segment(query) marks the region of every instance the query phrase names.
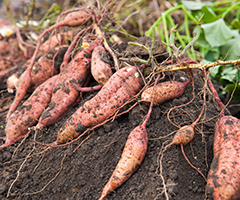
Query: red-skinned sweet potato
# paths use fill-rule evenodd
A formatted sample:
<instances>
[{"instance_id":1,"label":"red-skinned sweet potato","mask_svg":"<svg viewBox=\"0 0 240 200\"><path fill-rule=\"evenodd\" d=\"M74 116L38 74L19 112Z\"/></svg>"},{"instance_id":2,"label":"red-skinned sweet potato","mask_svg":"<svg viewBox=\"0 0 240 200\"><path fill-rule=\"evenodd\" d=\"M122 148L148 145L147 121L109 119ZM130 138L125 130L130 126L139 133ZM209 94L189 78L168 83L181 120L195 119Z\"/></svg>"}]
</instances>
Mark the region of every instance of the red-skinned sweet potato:
<instances>
[{"instance_id":1,"label":"red-skinned sweet potato","mask_svg":"<svg viewBox=\"0 0 240 200\"><path fill-rule=\"evenodd\" d=\"M175 81L167 81L165 82L159 83L156 88L156 94L154 100L154 104L152 105L156 106L160 104L170 100L176 98L180 97L183 93L186 85L190 82L188 81L187 81L183 83ZM143 91L143 92L141 96L141 100L147 104L149 105L150 104L153 91L153 87L150 87Z\"/></svg>"},{"instance_id":2,"label":"red-skinned sweet potato","mask_svg":"<svg viewBox=\"0 0 240 200\"><path fill-rule=\"evenodd\" d=\"M5 144L0 147L0 149L7 147L25 137L25 136L28 132L28 129L36 124L38 119L50 101L55 82L57 79L58 75L52 77L46 81L36 88L36 89L32 94L10 117L7 123L5 128L6 140Z\"/></svg>"},{"instance_id":3,"label":"red-skinned sweet potato","mask_svg":"<svg viewBox=\"0 0 240 200\"><path fill-rule=\"evenodd\" d=\"M140 75L136 66L130 66L121 69L112 75L105 85L102 88L93 98L83 104L71 117L59 131L56 143L59 144L65 143L70 140L75 138L81 134L86 128L94 126L102 122L114 114L118 108L138 92L143 83L142 77Z\"/></svg>"},{"instance_id":4,"label":"red-skinned sweet potato","mask_svg":"<svg viewBox=\"0 0 240 200\"><path fill-rule=\"evenodd\" d=\"M36 129L41 129L42 127L52 125L63 117L76 101L79 97L80 91L76 90L72 83L70 83L70 80L79 86L83 86L90 72L91 60L91 52L97 45L101 41L98 39L95 41L90 43L88 47L83 49L77 53L75 57L64 70L60 73L54 89L51 101L47 109L43 112L41 116L38 124Z\"/></svg>"},{"instance_id":5,"label":"red-skinned sweet potato","mask_svg":"<svg viewBox=\"0 0 240 200\"><path fill-rule=\"evenodd\" d=\"M142 162L144 158L147 151L147 147L148 139L147 133L145 125L140 125L133 129L129 135L121 156L121 157L117 165L108 182L105 186L102 192L102 194L99 200L103 200L109 192L113 191L121 185L131 177L134 172L138 169Z\"/></svg>"},{"instance_id":6,"label":"red-skinned sweet potato","mask_svg":"<svg viewBox=\"0 0 240 200\"><path fill-rule=\"evenodd\" d=\"M215 128L214 142L213 149L214 156L208 175L206 188L206 192L208 199L221 200L233 200L240 199L240 163L239 158L240 138L240 122L237 118L230 116L224 116L219 119L216 123Z\"/></svg>"},{"instance_id":7,"label":"red-skinned sweet potato","mask_svg":"<svg viewBox=\"0 0 240 200\"><path fill-rule=\"evenodd\" d=\"M111 68L110 64L106 62L108 61L107 57L107 54L103 46L101 45L98 46L94 48L92 55L91 68L91 73L94 78L99 84L104 85L112 75L113 74Z\"/></svg>"}]
</instances>

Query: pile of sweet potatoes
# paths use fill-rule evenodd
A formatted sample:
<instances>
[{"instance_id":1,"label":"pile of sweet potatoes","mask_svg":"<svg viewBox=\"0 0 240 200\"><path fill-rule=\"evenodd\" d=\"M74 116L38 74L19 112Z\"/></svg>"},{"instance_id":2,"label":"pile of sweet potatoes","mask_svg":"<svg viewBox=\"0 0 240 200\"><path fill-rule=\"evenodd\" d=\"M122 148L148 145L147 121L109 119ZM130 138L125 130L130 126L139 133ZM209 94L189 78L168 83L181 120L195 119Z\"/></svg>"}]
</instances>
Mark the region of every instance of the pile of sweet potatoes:
<instances>
[{"instance_id":1,"label":"pile of sweet potatoes","mask_svg":"<svg viewBox=\"0 0 240 200\"><path fill-rule=\"evenodd\" d=\"M68 144L78 139L89 131L94 129L117 117L122 108L127 104L132 105L143 103L149 105L149 113L147 119L149 119L152 107L161 105L166 102L184 95L184 90L193 79L183 82L160 80L154 87L150 87L153 81L146 82L150 79L143 73L147 65L129 62L126 66L116 67L116 56L109 49L105 36L101 31L98 23L104 17L103 13L96 13L90 8L80 8L75 10L69 10L63 20L50 27L40 34L37 45L32 57L21 67L15 66L19 69L18 73L10 73L7 82L9 92L16 90L14 99L6 116L5 132L6 136L5 143L0 146L0 150L11 145L28 136L31 130L39 131L53 125L61 119L76 106L76 111L71 115L57 132L56 139L52 144L48 144L49 149ZM207 180L206 193L209 199L240 199L240 175L238 157L240 126L239 120L230 116L220 117L216 124L214 144L214 157ZM129 136L121 158L113 174L104 189L100 199L104 199L109 192L117 188L135 172L141 164L147 151L148 137L146 127L146 122L132 130ZM167 147L175 144L186 145L193 139L195 124L184 126L179 129L172 142ZM63 26L73 27L84 26L83 31L76 37L71 33L65 33L49 40L41 45L41 40L45 34ZM81 101L84 92L91 92L95 89L99 90L94 96L83 103ZM152 73L151 78L156 78L156 73L152 67ZM66 43L65 36L71 41ZM25 100L27 93L31 95ZM80 45L75 46L79 41Z\"/></svg>"}]
</instances>

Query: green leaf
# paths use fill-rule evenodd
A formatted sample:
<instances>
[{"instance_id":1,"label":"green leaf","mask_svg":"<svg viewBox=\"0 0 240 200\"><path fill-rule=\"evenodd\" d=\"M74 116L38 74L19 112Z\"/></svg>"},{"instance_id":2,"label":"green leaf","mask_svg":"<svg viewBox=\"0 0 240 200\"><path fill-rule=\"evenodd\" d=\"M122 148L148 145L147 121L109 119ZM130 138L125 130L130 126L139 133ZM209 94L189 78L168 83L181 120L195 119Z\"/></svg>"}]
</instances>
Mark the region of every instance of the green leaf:
<instances>
[{"instance_id":1,"label":"green leaf","mask_svg":"<svg viewBox=\"0 0 240 200\"><path fill-rule=\"evenodd\" d=\"M198 46L204 47L202 48L210 49L211 48L210 44L206 41L204 31L201 31L201 33L196 43L200 45Z\"/></svg>"},{"instance_id":2,"label":"green leaf","mask_svg":"<svg viewBox=\"0 0 240 200\"><path fill-rule=\"evenodd\" d=\"M53 9L54 9L55 13L57 13L57 14L61 12L62 8L58 5L56 4Z\"/></svg>"},{"instance_id":3,"label":"green leaf","mask_svg":"<svg viewBox=\"0 0 240 200\"><path fill-rule=\"evenodd\" d=\"M220 19L215 21L211 23L201 25L201 26L203 29L205 34L205 38L207 41L211 46L212 47L218 47L224 45L229 39L233 37L233 34L230 28L226 25L225 21L221 18Z\"/></svg>"},{"instance_id":4,"label":"green leaf","mask_svg":"<svg viewBox=\"0 0 240 200\"><path fill-rule=\"evenodd\" d=\"M220 47L221 54L224 58L226 60L234 60L239 59L240 55L240 34L239 37L232 39L228 41L227 42L227 43Z\"/></svg>"},{"instance_id":5,"label":"green leaf","mask_svg":"<svg viewBox=\"0 0 240 200\"><path fill-rule=\"evenodd\" d=\"M227 81L228 82L234 83L236 80L237 70L238 72L237 68L229 67L225 67L227 68L224 68L221 74L220 82L224 83L224 85Z\"/></svg>"},{"instance_id":6,"label":"green leaf","mask_svg":"<svg viewBox=\"0 0 240 200\"><path fill-rule=\"evenodd\" d=\"M221 70L222 66L218 65L219 66L216 66L212 68L212 67L209 69L210 73L209 75L211 79L214 79L219 80L221 72Z\"/></svg>"},{"instance_id":7,"label":"green leaf","mask_svg":"<svg viewBox=\"0 0 240 200\"><path fill-rule=\"evenodd\" d=\"M205 59L210 61L213 62L217 60L218 60L220 53L219 48L215 47L216 48L209 48L207 52L205 54Z\"/></svg>"},{"instance_id":8,"label":"green leaf","mask_svg":"<svg viewBox=\"0 0 240 200\"><path fill-rule=\"evenodd\" d=\"M237 87L234 93L233 98L236 100L240 100L240 82L239 84L238 82ZM235 87L235 84L230 84L226 86L225 89L227 92L231 94L233 91Z\"/></svg>"},{"instance_id":9,"label":"green leaf","mask_svg":"<svg viewBox=\"0 0 240 200\"><path fill-rule=\"evenodd\" d=\"M235 18L232 22L231 24L231 28L234 29L238 29L240 32L240 23L239 19Z\"/></svg>"},{"instance_id":10,"label":"green leaf","mask_svg":"<svg viewBox=\"0 0 240 200\"><path fill-rule=\"evenodd\" d=\"M182 0L184 1L181 1L184 6L189 10L201 10L203 5L204 5L202 2L196 1Z\"/></svg>"},{"instance_id":11,"label":"green leaf","mask_svg":"<svg viewBox=\"0 0 240 200\"><path fill-rule=\"evenodd\" d=\"M217 20L217 16L212 9L206 6L203 6L201 10L204 14L203 19L204 22L209 23L214 21Z\"/></svg>"}]
</instances>

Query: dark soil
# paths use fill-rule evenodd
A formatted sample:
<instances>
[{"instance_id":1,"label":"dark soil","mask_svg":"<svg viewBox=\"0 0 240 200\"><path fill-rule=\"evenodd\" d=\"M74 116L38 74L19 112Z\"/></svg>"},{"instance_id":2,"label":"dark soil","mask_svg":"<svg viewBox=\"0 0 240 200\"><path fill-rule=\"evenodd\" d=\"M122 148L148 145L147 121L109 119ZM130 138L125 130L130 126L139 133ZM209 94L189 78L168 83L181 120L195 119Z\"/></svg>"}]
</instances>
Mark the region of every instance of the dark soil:
<instances>
[{"instance_id":1,"label":"dark soil","mask_svg":"<svg viewBox=\"0 0 240 200\"><path fill-rule=\"evenodd\" d=\"M129 133L138 125L143 121L148 110L147 105L140 104L129 113L125 114L114 121L108 123L87 135L71 145L52 149L45 153L41 153L45 148L33 142L34 136L34 131L21 145L20 142L5 149L0 152L0 199L6 199L7 193L11 189L9 199L57 199L62 200L87 199L98 199L104 186L110 177L120 157ZM188 102L192 99L192 85L188 84L184 93L180 98L169 101L153 109L150 119L147 124L147 130L149 138L148 149L144 160L141 166L130 179L114 192L108 195L106 199L112 200L135 199L166 199L163 190L163 183L159 173L159 157L162 146L169 143L174 133L170 136L167 135L178 129L167 120L167 112L174 106L181 105ZM181 151L180 146L175 146L170 147L164 154L162 162L162 172L167 188L167 192L170 200L187 200L192 199L199 200L203 200L205 196L205 181L201 175L187 163ZM184 146L184 151L191 163L196 166L206 177L213 157L212 151L214 127L217 118L211 118L219 114L219 109L214 100L212 95L207 92L207 105L203 116L200 122L195 129L195 137L190 143ZM189 105L180 109L174 109L170 114L172 122L180 126L189 124L197 118L201 110L203 103L202 99L203 83L200 71L194 70L195 98L193 102ZM49 144L55 141L57 133L61 126L77 107L64 118L53 126L46 128L43 132L36 135L37 141ZM187 80L189 76L187 72L179 71L166 73L166 78L163 80L174 80L183 81ZM4 129L6 113L11 101L1 102L0 118L2 127L0 131L0 136L5 137ZM94 93L84 95L84 101L92 97ZM0 99L4 99L8 94L3 92ZM77 148L81 142L83 144Z\"/></svg>"}]
</instances>

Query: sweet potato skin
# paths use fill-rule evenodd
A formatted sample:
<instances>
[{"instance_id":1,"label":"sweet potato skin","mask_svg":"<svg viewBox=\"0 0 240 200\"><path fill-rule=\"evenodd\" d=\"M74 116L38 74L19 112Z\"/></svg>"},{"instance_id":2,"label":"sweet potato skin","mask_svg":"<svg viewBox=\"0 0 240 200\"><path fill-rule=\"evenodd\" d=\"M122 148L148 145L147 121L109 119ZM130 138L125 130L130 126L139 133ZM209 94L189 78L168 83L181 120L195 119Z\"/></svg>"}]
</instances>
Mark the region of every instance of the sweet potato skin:
<instances>
[{"instance_id":1,"label":"sweet potato skin","mask_svg":"<svg viewBox=\"0 0 240 200\"><path fill-rule=\"evenodd\" d=\"M52 97L48 107L42 114L40 118L38 123L37 128L40 129L44 126L48 126L53 124L62 118L69 110L79 97L80 92L76 90L74 86L70 81L70 80L75 83L79 86L83 86L90 72L91 60L91 52L97 45L99 41L98 39L90 44L88 48L84 48L79 52L77 53L75 57L64 69L59 75L59 77L55 84Z\"/></svg>"},{"instance_id":2,"label":"sweet potato skin","mask_svg":"<svg viewBox=\"0 0 240 200\"><path fill-rule=\"evenodd\" d=\"M230 116L225 116L220 118L217 122L215 126L215 130L214 143L213 149L214 157L208 174L208 178L206 188L206 192L208 199L221 200L233 200L240 199L240 162L239 158L240 154L239 155L240 143L240 122L237 118Z\"/></svg>"},{"instance_id":3,"label":"sweet potato skin","mask_svg":"<svg viewBox=\"0 0 240 200\"><path fill-rule=\"evenodd\" d=\"M36 89L32 94L10 117L7 123L5 128L6 140L4 147L6 147L18 141L24 137L27 133L28 132L28 128L33 126L37 123L37 119L39 118L41 114L47 106L50 101L55 82L57 79L58 75L52 77L38 87Z\"/></svg>"},{"instance_id":4,"label":"sweet potato skin","mask_svg":"<svg viewBox=\"0 0 240 200\"><path fill-rule=\"evenodd\" d=\"M156 88L156 92L153 106L156 106L169 100L180 97L183 93L186 85L187 84L175 81L168 81L164 82L157 84ZM143 91L143 92L140 99L148 105L150 104L154 87L150 87Z\"/></svg>"},{"instance_id":5,"label":"sweet potato skin","mask_svg":"<svg viewBox=\"0 0 240 200\"><path fill-rule=\"evenodd\" d=\"M121 157L115 169L108 182L103 189L101 197L98 199L100 200L104 199L107 194L117 188L130 178L134 172L138 169L142 162L144 158L147 151L147 148L148 138L146 129L144 125L139 125L133 129L129 135L121 156Z\"/></svg>"},{"instance_id":6,"label":"sweet potato skin","mask_svg":"<svg viewBox=\"0 0 240 200\"><path fill-rule=\"evenodd\" d=\"M86 102L80 107L77 110L60 130L58 134L57 141L58 144L66 143L68 140L76 138L79 135L87 128L92 127L102 122L115 113L117 109L138 92L141 87L143 83L142 78L138 72L137 68L133 66L129 66L121 69L114 73L107 82L98 93L93 98Z\"/></svg>"},{"instance_id":7,"label":"sweet potato skin","mask_svg":"<svg viewBox=\"0 0 240 200\"><path fill-rule=\"evenodd\" d=\"M103 46L102 45L98 45L93 51L92 56L91 69L91 73L94 78L99 84L104 85L112 75L113 74L111 68L110 64L105 61L102 60L105 58L107 58L107 54Z\"/></svg>"}]
</instances>

